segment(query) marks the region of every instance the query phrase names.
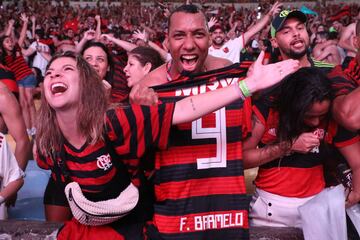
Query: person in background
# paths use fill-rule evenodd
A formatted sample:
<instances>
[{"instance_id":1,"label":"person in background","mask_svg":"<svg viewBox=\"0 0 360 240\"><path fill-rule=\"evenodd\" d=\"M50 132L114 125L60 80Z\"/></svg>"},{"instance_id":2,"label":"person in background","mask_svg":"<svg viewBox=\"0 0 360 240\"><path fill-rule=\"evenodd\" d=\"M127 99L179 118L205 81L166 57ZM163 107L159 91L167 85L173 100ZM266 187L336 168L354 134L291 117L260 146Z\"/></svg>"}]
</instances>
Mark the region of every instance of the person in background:
<instances>
[{"instance_id":1,"label":"person in background","mask_svg":"<svg viewBox=\"0 0 360 240\"><path fill-rule=\"evenodd\" d=\"M2 51L1 58L1 62L6 66L12 71L14 72L17 83L19 87L19 100L23 116L27 130L29 136L34 136L36 133L36 129L34 126L35 117L36 113L35 107L33 99L33 90L36 85L36 79L30 68L24 58L21 52L21 48L24 42L28 22L28 18L25 14L21 14L20 18L23 22L21 31L20 36L17 42L15 42L13 30L14 20L10 21L7 27L5 36L0 39L0 43Z\"/></svg>"},{"instance_id":2,"label":"person in background","mask_svg":"<svg viewBox=\"0 0 360 240\"><path fill-rule=\"evenodd\" d=\"M137 83L149 73L164 63L160 55L157 51L152 48L148 47L136 47L128 53L128 59L127 64L124 69L127 78L128 86L130 88Z\"/></svg>"},{"instance_id":3,"label":"person in background","mask_svg":"<svg viewBox=\"0 0 360 240\"><path fill-rule=\"evenodd\" d=\"M358 133L348 131L338 126L331 118L329 113L332 99L331 85L330 81L319 68L305 67L286 77L276 91L274 102L255 101L254 108L252 135L244 143L244 168L260 167L255 181L256 189L250 207L250 225L255 226L294 227L302 228L302 224L298 208L314 197L324 189L325 185L323 166L335 157L330 146L336 147L353 169L354 176L353 183L355 188L346 201L349 206L360 200L360 172L357 168L357 159L360 153L360 145Z\"/></svg>"},{"instance_id":4,"label":"person in background","mask_svg":"<svg viewBox=\"0 0 360 240\"><path fill-rule=\"evenodd\" d=\"M81 52L81 53L85 59L96 71L99 75L102 80L104 85L109 93L110 95L111 87L111 86L113 82L114 70L114 66L113 59L107 47L103 44L99 42L95 42L89 41L84 46Z\"/></svg>"},{"instance_id":5,"label":"person in background","mask_svg":"<svg viewBox=\"0 0 360 240\"><path fill-rule=\"evenodd\" d=\"M17 192L22 186L24 182L23 178L25 177L23 170L19 167L18 163L14 155L11 150L11 149L6 140L6 136L0 132L0 219L2 220L7 219L7 202L15 196Z\"/></svg>"},{"instance_id":6,"label":"person in background","mask_svg":"<svg viewBox=\"0 0 360 240\"><path fill-rule=\"evenodd\" d=\"M250 41L254 36L269 24L271 20L274 15L278 14L282 6L282 4L278 2L275 2L267 14L253 26L240 36L234 39L230 39L229 41L225 41L225 37L224 26L216 24L210 29L211 32L212 44L209 49L209 54L218 57L224 58L229 60L233 63L236 63L240 61L240 55L241 51Z\"/></svg>"}]
</instances>

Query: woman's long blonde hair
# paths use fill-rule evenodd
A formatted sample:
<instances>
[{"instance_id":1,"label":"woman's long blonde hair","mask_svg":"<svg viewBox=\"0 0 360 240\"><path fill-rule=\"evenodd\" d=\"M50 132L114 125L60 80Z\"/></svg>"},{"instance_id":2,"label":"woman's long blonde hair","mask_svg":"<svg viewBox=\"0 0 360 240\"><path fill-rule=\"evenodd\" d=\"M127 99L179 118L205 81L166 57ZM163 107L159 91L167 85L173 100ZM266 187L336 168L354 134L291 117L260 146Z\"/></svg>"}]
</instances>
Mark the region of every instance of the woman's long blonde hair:
<instances>
[{"instance_id":1,"label":"woman's long blonde hair","mask_svg":"<svg viewBox=\"0 0 360 240\"><path fill-rule=\"evenodd\" d=\"M83 59L83 57L72 52L66 52L60 55L55 55L48 64L47 69L52 64L54 60L61 58L71 58L75 60L79 71L80 85L80 95L79 106L76 119L78 128L81 134L86 137L87 142L91 144L102 138L104 128L106 111L109 106L102 82L96 71ZM37 147L40 153L45 156L50 156L51 153L55 151L59 151L64 141L64 138L57 122L55 110L48 104L43 93L41 99L41 104L36 124L37 132L36 141Z\"/></svg>"}]
</instances>

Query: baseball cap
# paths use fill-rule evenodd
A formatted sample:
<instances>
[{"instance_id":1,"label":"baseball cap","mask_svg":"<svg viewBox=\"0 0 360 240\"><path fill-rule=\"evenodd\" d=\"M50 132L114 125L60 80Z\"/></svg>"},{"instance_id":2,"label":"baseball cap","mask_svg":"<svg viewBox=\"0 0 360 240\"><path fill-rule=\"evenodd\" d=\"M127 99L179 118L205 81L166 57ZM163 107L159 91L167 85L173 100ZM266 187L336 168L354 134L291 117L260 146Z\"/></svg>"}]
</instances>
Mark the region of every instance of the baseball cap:
<instances>
[{"instance_id":1,"label":"baseball cap","mask_svg":"<svg viewBox=\"0 0 360 240\"><path fill-rule=\"evenodd\" d=\"M218 29L220 29L224 32L225 32L225 28L220 24L216 24L210 28L210 31L211 33Z\"/></svg>"},{"instance_id":2,"label":"baseball cap","mask_svg":"<svg viewBox=\"0 0 360 240\"><path fill-rule=\"evenodd\" d=\"M296 18L302 22L304 23L308 20L307 19L306 15L302 12L298 10L282 10L273 20L271 23L271 37L275 37L276 33L281 29L285 21L289 18Z\"/></svg>"}]
</instances>

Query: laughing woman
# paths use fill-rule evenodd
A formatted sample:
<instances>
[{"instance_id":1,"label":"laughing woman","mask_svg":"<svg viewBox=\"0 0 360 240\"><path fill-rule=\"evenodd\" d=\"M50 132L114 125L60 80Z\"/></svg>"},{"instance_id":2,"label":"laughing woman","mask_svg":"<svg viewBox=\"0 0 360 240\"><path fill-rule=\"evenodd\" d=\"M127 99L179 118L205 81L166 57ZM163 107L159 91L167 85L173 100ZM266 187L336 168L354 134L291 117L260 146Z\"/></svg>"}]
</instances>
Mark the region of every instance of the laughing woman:
<instances>
[{"instance_id":1,"label":"laughing woman","mask_svg":"<svg viewBox=\"0 0 360 240\"><path fill-rule=\"evenodd\" d=\"M146 219L143 211L138 211L142 201L142 197L137 190L140 184L139 177L141 173L138 169L139 159L150 146L164 149L167 144L169 129L171 125L191 121L243 97L243 93L237 84L205 94L188 97L176 103L168 103L155 106L149 106L130 105L126 107L109 105L102 84L94 70L83 58L72 53L67 53L55 57L49 62L44 81L44 92L39 113L36 159L40 167L50 169L55 183L65 188L65 192L74 217L71 221L67 222L58 234L58 239L142 239L142 228ZM295 71L298 67L298 61L288 60L280 63L265 66L261 65L263 52L250 75L244 79L241 85L247 87L247 94L270 86L281 80L281 76Z\"/></svg>"}]
</instances>

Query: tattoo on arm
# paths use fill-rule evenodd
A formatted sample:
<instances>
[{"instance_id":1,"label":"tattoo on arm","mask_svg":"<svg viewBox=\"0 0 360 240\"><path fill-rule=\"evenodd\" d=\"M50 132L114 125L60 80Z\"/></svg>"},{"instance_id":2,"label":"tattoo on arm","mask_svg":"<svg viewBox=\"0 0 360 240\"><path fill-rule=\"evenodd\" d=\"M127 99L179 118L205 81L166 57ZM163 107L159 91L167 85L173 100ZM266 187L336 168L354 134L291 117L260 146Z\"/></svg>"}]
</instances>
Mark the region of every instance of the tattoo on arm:
<instances>
[{"instance_id":1,"label":"tattoo on arm","mask_svg":"<svg viewBox=\"0 0 360 240\"><path fill-rule=\"evenodd\" d=\"M190 98L190 100L193 111L196 111L196 109L192 98Z\"/></svg>"}]
</instances>

